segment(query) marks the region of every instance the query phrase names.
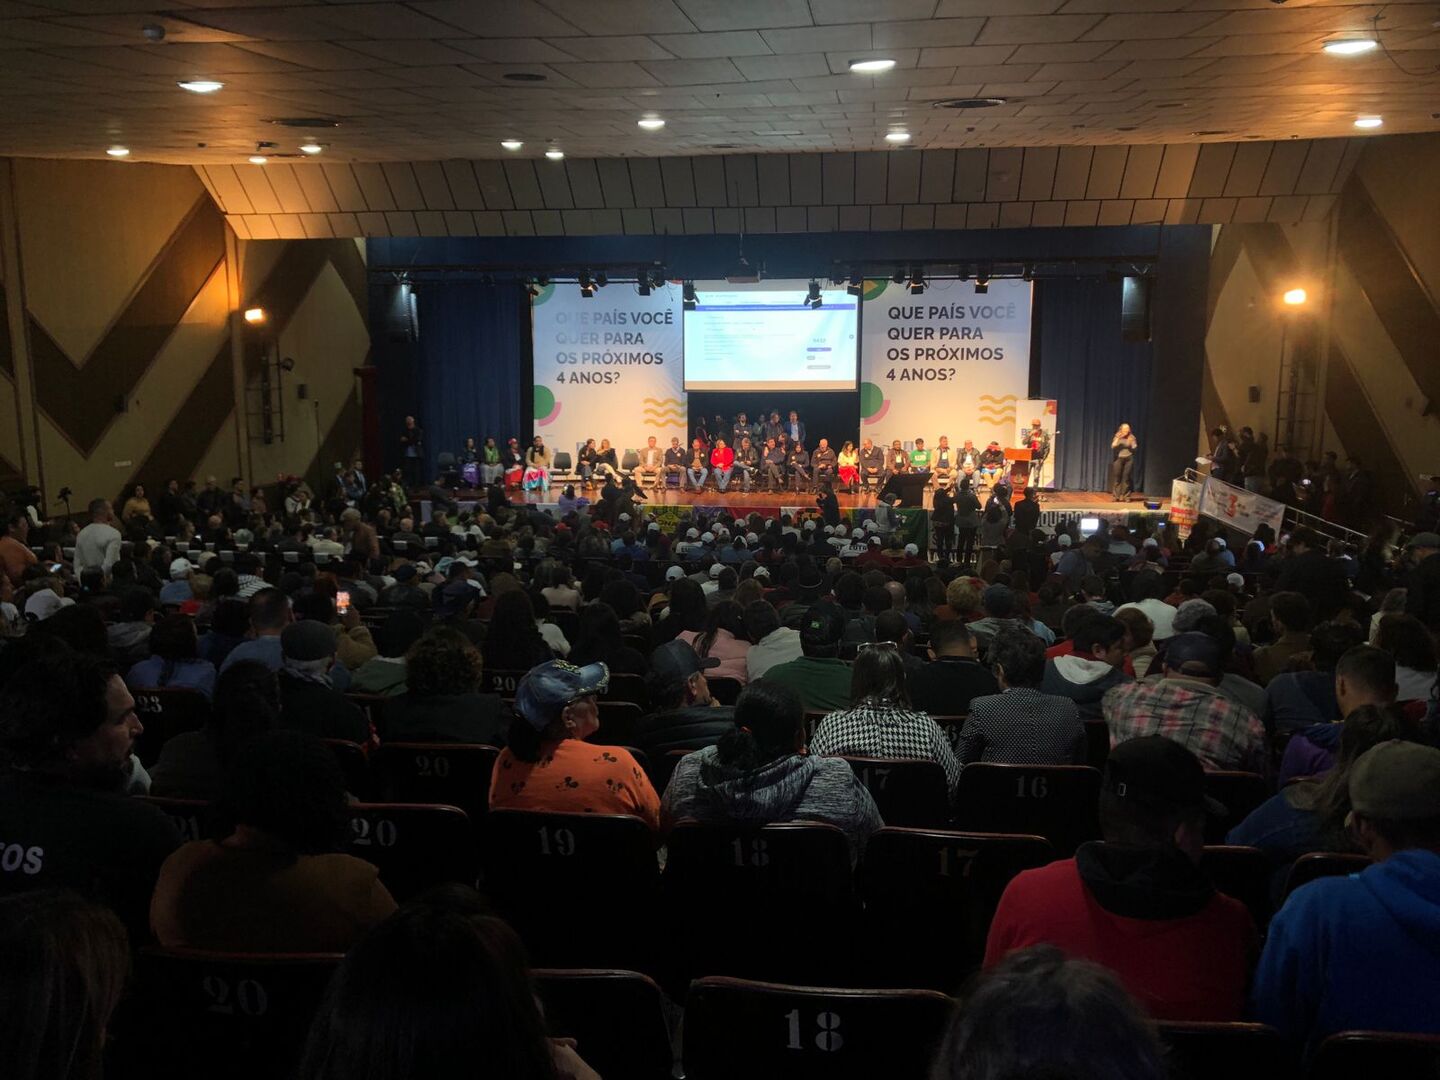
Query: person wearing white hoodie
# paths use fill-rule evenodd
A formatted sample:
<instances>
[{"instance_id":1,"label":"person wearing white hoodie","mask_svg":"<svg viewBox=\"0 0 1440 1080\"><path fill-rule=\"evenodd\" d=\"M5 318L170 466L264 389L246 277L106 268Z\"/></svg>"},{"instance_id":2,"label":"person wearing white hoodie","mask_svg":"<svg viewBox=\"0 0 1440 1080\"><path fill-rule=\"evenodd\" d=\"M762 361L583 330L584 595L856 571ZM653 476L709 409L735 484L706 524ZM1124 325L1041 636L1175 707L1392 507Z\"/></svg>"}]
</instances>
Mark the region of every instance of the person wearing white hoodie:
<instances>
[{"instance_id":1,"label":"person wearing white hoodie","mask_svg":"<svg viewBox=\"0 0 1440 1080\"><path fill-rule=\"evenodd\" d=\"M1040 688L1043 693L1066 697L1075 702L1081 719L1086 721L1103 719L1102 698L1114 686L1133 680L1124 671L1126 627L1113 616L1096 613L1085 617L1073 634L1074 651L1047 660Z\"/></svg>"}]
</instances>

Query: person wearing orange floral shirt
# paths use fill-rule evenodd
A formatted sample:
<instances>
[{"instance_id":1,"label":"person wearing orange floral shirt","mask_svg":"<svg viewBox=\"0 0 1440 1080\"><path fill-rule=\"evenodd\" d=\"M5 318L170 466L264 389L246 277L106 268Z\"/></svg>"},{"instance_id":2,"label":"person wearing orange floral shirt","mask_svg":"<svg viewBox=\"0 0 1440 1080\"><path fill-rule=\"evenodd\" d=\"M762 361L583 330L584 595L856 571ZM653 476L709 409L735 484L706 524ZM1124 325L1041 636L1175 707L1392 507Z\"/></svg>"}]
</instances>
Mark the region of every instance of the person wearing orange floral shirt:
<instances>
[{"instance_id":1,"label":"person wearing orange floral shirt","mask_svg":"<svg viewBox=\"0 0 1440 1080\"><path fill-rule=\"evenodd\" d=\"M584 742L600 727L596 695L608 687L609 669L601 662L580 667L561 661L548 661L531 669L516 687L515 716L507 737L507 747L500 753L493 770L489 801L492 808L565 813L627 814L640 818L658 832L660 800L643 769L625 748Z\"/></svg>"}]
</instances>

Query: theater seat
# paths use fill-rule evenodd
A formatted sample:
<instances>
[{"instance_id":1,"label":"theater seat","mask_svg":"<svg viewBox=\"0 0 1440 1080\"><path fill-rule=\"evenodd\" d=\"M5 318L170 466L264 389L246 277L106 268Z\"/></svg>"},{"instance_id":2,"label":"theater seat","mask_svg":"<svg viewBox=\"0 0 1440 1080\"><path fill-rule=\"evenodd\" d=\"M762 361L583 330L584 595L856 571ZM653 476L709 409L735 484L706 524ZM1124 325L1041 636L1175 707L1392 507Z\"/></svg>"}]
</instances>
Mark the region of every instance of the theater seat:
<instances>
[{"instance_id":1,"label":"theater seat","mask_svg":"<svg viewBox=\"0 0 1440 1080\"><path fill-rule=\"evenodd\" d=\"M955 827L964 831L1016 833L1043 836L1051 842L1060 857L1069 857L1082 842L1099 838L1098 807L1101 772L1087 766L1051 766L974 763L963 767L956 795Z\"/></svg>"},{"instance_id":2,"label":"theater seat","mask_svg":"<svg viewBox=\"0 0 1440 1080\"><path fill-rule=\"evenodd\" d=\"M714 976L693 981L686 999L683 1041L686 1080L723 1080L782 1077L792 1080L924 1080L956 1006L946 995L929 990L867 990L785 985Z\"/></svg>"},{"instance_id":3,"label":"theater seat","mask_svg":"<svg viewBox=\"0 0 1440 1080\"><path fill-rule=\"evenodd\" d=\"M979 834L945 830L886 827L870 836L857 873L858 890L864 903L864 947L867 984L879 986L918 986L953 992L982 961L986 938L999 898L1010 881L1020 872L1048 864L1056 858L1052 846L1043 837L1008 834Z\"/></svg>"},{"instance_id":4,"label":"theater seat","mask_svg":"<svg viewBox=\"0 0 1440 1080\"><path fill-rule=\"evenodd\" d=\"M376 753L375 764L381 797L388 802L455 806L464 811L472 823L478 825L488 812L488 795L493 767L500 751L495 747L473 744L406 742L381 744Z\"/></svg>"},{"instance_id":5,"label":"theater seat","mask_svg":"<svg viewBox=\"0 0 1440 1080\"><path fill-rule=\"evenodd\" d=\"M1224 804L1228 814L1222 818L1207 819L1206 843L1222 844L1228 831L1243 820L1273 793L1268 781L1259 774L1241 771L1214 771L1205 773L1205 794Z\"/></svg>"},{"instance_id":6,"label":"theater seat","mask_svg":"<svg viewBox=\"0 0 1440 1080\"><path fill-rule=\"evenodd\" d=\"M1276 864L1266 852L1257 848L1237 845L1205 845L1200 867L1211 879L1219 891L1245 904L1257 926L1264 929L1274 912L1271 888L1275 875Z\"/></svg>"},{"instance_id":7,"label":"theater seat","mask_svg":"<svg viewBox=\"0 0 1440 1080\"><path fill-rule=\"evenodd\" d=\"M951 810L948 782L943 768L937 761L916 759L891 759L845 756L856 776L871 794L885 823L898 826L942 828L951 820Z\"/></svg>"},{"instance_id":8,"label":"theater seat","mask_svg":"<svg viewBox=\"0 0 1440 1080\"><path fill-rule=\"evenodd\" d=\"M214 836L213 824L214 804L205 800L148 796L134 796L139 800L156 806L170 818L182 840L186 842Z\"/></svg>"},{"instance_id":9,"label":"theater seat","mask_svg":"<svg viewBox=\"0 0 1440 1080\"><path fill-rule=\"evenodd\" d=\"M346 852L377 867L382 884L401 902L435 885L454 882L474 887L477 875L477 844L465 812L451 806L390 803L356 803L349 806L350 828Z\"/></svg>"},{"instance_id":10,"label":"theater seat","mask_svg":"<svg viewBox=\"0 0 1440 1080\"><path fill-rule=\"evenodd\" d=\"M619 673L611 672L609 680L608 689L600 700L632 703L644 710L649 709L649 695L644 676L631 673Z\"/></svg>"},{"instance_id":11,"label":"theater seat","mask_svg":"<svg viewBox=\"0 0 1440 1080\"><path fill-rule=\"evenodd\" d=\"M1293 1075L1284 1044L1276 1030L1266 1025L1253 1023L1169 1023L1159 1024L1159 1032L1169 1051L1170 1080L1286 1080Z\"/></svg>"},{"instance_id":12,"label":"theater seat","mask_svg":"<svg viewBox=\"0 0 1440 1080\"><path fill-rule=\"evenodd\" d=\"M659 986L645 974L617 969L538 969L532 972L550 1036L575 1038L579 1055L601 1076L642 1080L670 1080L674 1058Z\"/></svg>"},{"instance_id":13,"label":"theater seat","mask_svg":"<svg viewBox=\"0 0 1440 1080\"><path fill-rule=\"evenodd\" d=\"M1334 1034L1324 1040L1314 1058L1309 1073L1309 1080L1433 1080L1440 1076L1440 1035L1403 1034L1368 1031L1353 1031Z\"/></svg>"},{"instance_id":14,"label":"theater seat","mask_svg":"<svg viewBox=\"0 0 1440 1080\"><path fill-rule=\"evenodd\" d=\"M1286 876L1282 901L1298 888L1320 878L1336 876L1344 876L1361 872L1373 862L1368 856L1350 853L1319 852L1303 855L1293 863Z\"/></svg>"},{"instance_id":15,"label":"theater seat","mask_svg":"<svg viewBox=\"0 0 1440 1080\"><path fill-rule=\"evenodd\" d=\"M514 699L519 682L529 672L526 670L486 669L482 675L482 691L496 694L506 699Z\"/></svg>"},{"instance_id":16,"label":"theater seat","mask_svg":"<svg viewBox=\"0 0 1440 1080\"><path fill-rule=\"evenodd\" d=\"M149 766L155 763L165 742L176 735L199 730L210 720L212 703L196 689L167 688L135 688L132 693L138 714L144 730L136 742L134 751L144 765Z\"/></svg>"},{"instance_id":17,"label":"theater seat","mask_svg":"<svg viewBox=\"0 0 1440 1080\"><path fill-rule=\"evenodd\" d=\"M745 686L737 679L726 677L707 677L707 681L711 695L723 705L733 706Z\"/></svg>"},{"instance_id":18,"label":"theater seat","mask_svg":"<svg viewBox=\"0 0 1440 1080\"><path fill-rule=\"evenodd\" d=\"M116 1034L118 1057L142 1064L146 1080L192 1080L196 1077L242 1080L292 1075L309 1027L332 973L342 958L339 954L239 954L147 948L138 953L123 1022Z\"/></svg>"},{"instance_id":19,"label":"theater seat","mask_svg":"<svg viewBox=\"0 0 1440 1080\"><path fill-rule=\"evenodd\" d=\"M347 791L356 798L365 799L372 797L374 793L369 760L364 747L357 743L339 739L324 739L323 741L331 750L343 773Z\"/></svg>"}]
</instances>

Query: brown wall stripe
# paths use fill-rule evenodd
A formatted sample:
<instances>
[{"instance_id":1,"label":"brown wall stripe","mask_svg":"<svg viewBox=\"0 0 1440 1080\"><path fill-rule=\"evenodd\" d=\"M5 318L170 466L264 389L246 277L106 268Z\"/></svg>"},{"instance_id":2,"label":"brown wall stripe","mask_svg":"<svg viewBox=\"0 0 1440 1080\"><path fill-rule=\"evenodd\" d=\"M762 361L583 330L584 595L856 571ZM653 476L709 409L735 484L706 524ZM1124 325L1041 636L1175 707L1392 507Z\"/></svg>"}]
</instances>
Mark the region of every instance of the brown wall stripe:
<instances>
[{"instance_id":1,"label":"brown wall stripe","mask_svg":"<svg viewBox=\"0 0 1440 1080\"><path fill-rule=\"evenodd\" d=\"M1208 433L1218 426L1230 427L1227 413L1217 387L1210 364L1205 363L1202 385L1201 414L1206 434L1203 440L1209 446Z\"/></svg>"},{"instance_id":2,"label":"brown wall stripe","mask_svg":"<svg viewBox=\"0 0 1440 1080\"><path fill-rule=\"evenodd\" d=\"M359 395L353 384L350 392L328 433L303 475L306 482L316 494L324 497L333 478L333 464L337 461L349 461L361 448L361 407Z\"/></svg>"},{"instance_id":3,"label":"brown wall stripe","mask_svg":"<svg viewBox=\"0 0 1440 1080\"><path fill-rule=\"evenodd\" d=\"M1356 178L1346 185L1338 207L1338 244L1340 256L1350 267L1388 335L1420 389L1431 402L1440 405L1440 312L1409 260L1402 244L1375 206L1362 183Z\"/></svg>"},{"instance_id":4,"label":"brown wall stripe","mask_svg":"<svg viewBox=\"0 0 1440 1080\"><path fill-rule=\"evenodd\" d=\"M6 312L6 295L4 287L0 284L0 372L14 379L14 359Z\"/></svg>"},{"instance_id":5,"label":"brown wall stripe","mask_svg":"<svg viewBox=\"0 0 1440 1080\"><path fill-rule=\"evenodd\" d=\"M1212 322L1224 289L1244 247L1240 227L1228 226L1220 229L1218 237L1212 249L1208 280L1208 291L1206 324L1207 330Z\"/></svg>"},{"instance_id":6,"label":"brown wall stripe","mask_svg":"<svg viewBox=\"0 0 1440 1080\"><path fill-rule=\"evenodd\" d=\"M208 196L202 195L193 211L173 235L151 271L110 330L82 364L73 362L31 314L28 321L38 404L60 430L85 456L89 455L225 255L225 220Z\"/></svg>"},{"instance_id":7,"label":"brown wall stripe","mask_svg":"<svg viewBox=\"0 0 1440 1080\"><path fill-rule=\"evenodd\" d=\"M234 386L231 376L231 347L228 336L195 387L175 412L171 421L130 479L145 484L148 491L159 494L168 479L175 478L183 480L193 476L196 468L216 436L217 428L235 407Z\"/></svg>"},{"instance_id":8,"label":"brown wall stripe","mask_svg":"<svg viewBox=\"0 0 1440 1080\"><path fill-rule=\"evenodd\" d=\"M1395 507L1406 505L1414 496L1404 464L1394 451L1355 373L1348 357L1332 339L1329 351L1325 392L1325 408L1330 421L1346 452L1360 456L1375 480L1380 505Z\"/></svg>"}]
</instances>

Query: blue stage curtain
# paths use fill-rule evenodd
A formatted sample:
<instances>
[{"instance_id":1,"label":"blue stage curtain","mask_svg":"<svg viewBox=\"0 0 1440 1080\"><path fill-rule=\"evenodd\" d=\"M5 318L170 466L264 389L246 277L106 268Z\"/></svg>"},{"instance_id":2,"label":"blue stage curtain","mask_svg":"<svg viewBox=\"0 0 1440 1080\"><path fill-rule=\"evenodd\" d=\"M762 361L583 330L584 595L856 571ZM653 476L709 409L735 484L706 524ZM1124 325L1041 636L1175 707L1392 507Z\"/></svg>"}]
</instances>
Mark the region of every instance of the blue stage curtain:
<instances>
[{"instance_id":1,"label":"blue stage curtain","mask_svg":"<svg viewBox=\"0 0 1440 1080\"><path fill-rule=\"evenodd\" d=\"M1120 335L1121 282L1100 277L1036 280L1034 324L1039 354L1039 397L1058 400L1058 488L1107 491L1111 439L1120 422L1129 422L1134 427L1139 446L1132 482L1136 491L1145 491L1146 433L1144 422L1149 409L1152 350L1150 344L1125 343ZM1151 416L1152 422L1163 423L1165 416ZM1166 478L1150 477L1153 484Z\"/></svg>"},{"instance_id":2,"label":"blue stage curtain","mask_svg":"<svg viewBox=\"0 0 1440 1080\"><path fill-rule=\"evenodd\" d=\"M478 446L491 435L502 448L511 435L523 440L529 423L522 427L522 404L530 399L531 350L528 299L523 285L441 280L416 284L418 341L415 351L414 405L418 422L426 429L427 469L433 469L439 452L459 452L466 437L475 436ZM402 414L386 430L397 438Z\"/></svg>"}]
</instances>

